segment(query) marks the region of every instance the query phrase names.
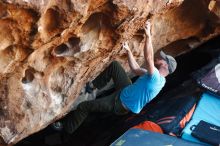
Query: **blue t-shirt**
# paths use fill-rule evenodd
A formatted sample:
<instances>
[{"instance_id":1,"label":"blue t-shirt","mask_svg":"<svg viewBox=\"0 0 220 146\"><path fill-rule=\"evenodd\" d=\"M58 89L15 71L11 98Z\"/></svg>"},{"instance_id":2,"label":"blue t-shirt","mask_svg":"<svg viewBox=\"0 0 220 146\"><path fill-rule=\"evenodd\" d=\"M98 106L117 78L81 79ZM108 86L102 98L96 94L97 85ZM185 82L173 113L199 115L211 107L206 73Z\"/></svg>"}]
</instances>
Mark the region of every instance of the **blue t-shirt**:
<instances>
[{"instance_id":1,"label":"blue t-shirt","mask_svg":"<svg viewBox=\"0 0 220 146\"><path fill-rule=\"evenodd\" d=\"M136 82L128 86L123 89L120 95L120 98L122 102L128 109L134 113L139 113L145 105L147 103L151 101L160 91L164 86L166 81L164 77L160 75L159 71L155 67L153 74L151 75L147 73L138 78Z\"/></svg>"}]
</instances>

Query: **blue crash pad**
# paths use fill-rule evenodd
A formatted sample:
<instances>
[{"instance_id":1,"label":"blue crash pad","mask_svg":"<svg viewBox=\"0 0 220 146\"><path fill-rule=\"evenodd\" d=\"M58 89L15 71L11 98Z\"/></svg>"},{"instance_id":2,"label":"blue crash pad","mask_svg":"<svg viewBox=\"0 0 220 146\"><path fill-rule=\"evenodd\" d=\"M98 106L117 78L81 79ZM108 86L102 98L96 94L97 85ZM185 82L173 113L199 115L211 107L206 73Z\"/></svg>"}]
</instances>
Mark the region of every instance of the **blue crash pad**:
<instances>
[{"instance_id":1,"label":"blue crash pad","mask_svg":"<svg viewBox=\"0 0 220 146\"><path fill-rule=\"evenodd\" d=\"M218 96L211 94L207 93L203 93L201 98L199 102L193 115L191 120L183 130L182 135L182 137L183 139L195 142L205 144L200 141L192 136L191 137L191 132L190 128L192 125L196 125L202 120L215 125L218 126L220 126L220 100L219 96Z\"/></svg>"},{"instance_id":2,"label":"blue crash pad","mask_svg":"<svg viewBox=\"0 0 220 146\"><path fill-rule=\"evenodd\" d=\"M126 132L113 143L112 142L111 146L200 146L202 145L182 140L182 139L167 135L153 132L150 131L133 128Z\"/></svg>"}]
</instances>

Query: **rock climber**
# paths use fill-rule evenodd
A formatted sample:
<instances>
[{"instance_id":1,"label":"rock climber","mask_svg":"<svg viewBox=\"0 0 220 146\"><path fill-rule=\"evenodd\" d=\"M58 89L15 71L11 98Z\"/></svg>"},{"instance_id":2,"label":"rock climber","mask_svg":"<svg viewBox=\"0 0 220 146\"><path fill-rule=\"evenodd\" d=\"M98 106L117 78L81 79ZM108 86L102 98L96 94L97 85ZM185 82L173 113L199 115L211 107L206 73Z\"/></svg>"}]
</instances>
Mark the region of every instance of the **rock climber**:
<instances>
[{"instance_id":1,"label":"rock climber","mask_svg":"<svg viewBox=\"0 0 220 146\"><path fill-rule=\"evenodd\" d=\"M100 89L106 85L112 78L113 80L116 91L111 94L102 98L97 99L83 102L78 105L77 109L71 112L65 117L61 120L52 125L57 129L62 129L68 133L73 133L82 123L90 112L101 112L103 113L108 112L112 112L118 115L124 115L130 112L137 114L141 111L143 107L153 99L161 90L164 86L166 81L165 77L175 71L177 64L175 60L172 56L165 54L162 50L160 53L160 57L154 58L153 48L151 34L151 26L150 22L146 22L146 24L144 28L146 37L144 48L144 57L146 65L146 69L140 67L136 61L133 55L127 42L123 43L122 49L125 49L128 57L128 60L131 71L136 75L140 76L133 84L127 75L125 71L118 61L114 61L96 78L92 81L87 83L86 87L86 91L90 93L96 89Z\"/></svg>"}]
</instances>

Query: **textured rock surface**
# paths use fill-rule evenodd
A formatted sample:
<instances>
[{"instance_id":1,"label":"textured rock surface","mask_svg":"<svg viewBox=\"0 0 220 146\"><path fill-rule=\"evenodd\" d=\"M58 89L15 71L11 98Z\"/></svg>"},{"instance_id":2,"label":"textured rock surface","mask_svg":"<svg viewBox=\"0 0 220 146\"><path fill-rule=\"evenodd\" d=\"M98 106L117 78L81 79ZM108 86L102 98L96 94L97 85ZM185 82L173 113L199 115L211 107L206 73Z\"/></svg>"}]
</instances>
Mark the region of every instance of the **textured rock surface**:
<instances>
[{"instance_id":1,"label":"textured rock surface","mask_svg":"<svg viewBox=\"0 0 220 146\"><path fill-rule=\"evenodd\" d=\"M219 14L219 5L211 3L207 0L166 0L114 0L110 1L106 0L39 0L4 0L0 2L0 136L5 143L15 143L27 136L42 129L55 120L65 115L76 102L82 88L87 81L95 78L112 60L117 59L128 69L124 52L120 48L123 41L128 40L133 52L139 63L143 63L143 40L144 40L142 27L147 19L151 18L152 24L152 28L153 44L155 52L163 47L169 53L176 55L192 49L220 33L218 20Z\"/></svg>"},{"instance_id":2,"label":"textured rock surface","mask_svg":"<svg viewBox=\"0 0 220 146\"><path fill-rule=\"evenodd\" d=\"M209 10L213 12L214 14L220 18L220 0L211 0L209 4Z\"/></svg>"}]
</instances>

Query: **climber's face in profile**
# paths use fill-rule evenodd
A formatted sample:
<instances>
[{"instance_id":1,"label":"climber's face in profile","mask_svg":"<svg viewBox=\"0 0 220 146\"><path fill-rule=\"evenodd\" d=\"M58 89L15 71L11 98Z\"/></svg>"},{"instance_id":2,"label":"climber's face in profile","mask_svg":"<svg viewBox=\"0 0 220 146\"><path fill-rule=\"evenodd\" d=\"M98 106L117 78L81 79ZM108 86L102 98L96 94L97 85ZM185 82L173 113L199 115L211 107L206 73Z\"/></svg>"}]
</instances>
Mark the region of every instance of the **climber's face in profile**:
<instances>
[{"instance_id":1,"label":"climber's face in profile","mask_svg":"<svg viewBox=\"0 0 220 146\"><path fill-rule=\"evenodd\" d=\"M158 68L158 69L162 67L167 68L168 67L167 62L163 59L159 57L157 57L156 59L155 57L154 63L156 68Z\"/></svg>"}]
</instances>

